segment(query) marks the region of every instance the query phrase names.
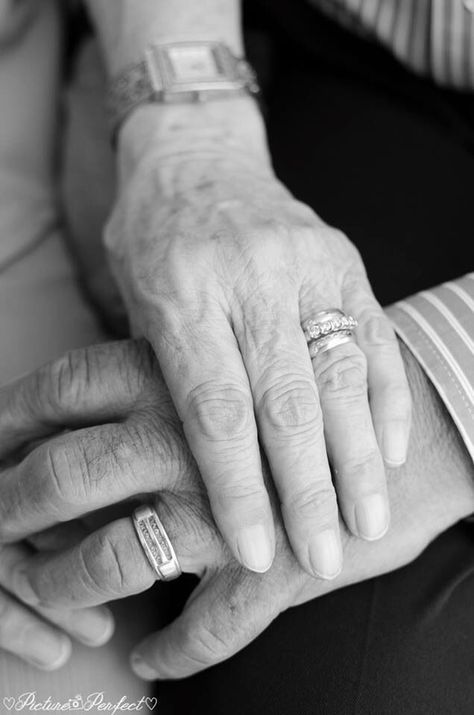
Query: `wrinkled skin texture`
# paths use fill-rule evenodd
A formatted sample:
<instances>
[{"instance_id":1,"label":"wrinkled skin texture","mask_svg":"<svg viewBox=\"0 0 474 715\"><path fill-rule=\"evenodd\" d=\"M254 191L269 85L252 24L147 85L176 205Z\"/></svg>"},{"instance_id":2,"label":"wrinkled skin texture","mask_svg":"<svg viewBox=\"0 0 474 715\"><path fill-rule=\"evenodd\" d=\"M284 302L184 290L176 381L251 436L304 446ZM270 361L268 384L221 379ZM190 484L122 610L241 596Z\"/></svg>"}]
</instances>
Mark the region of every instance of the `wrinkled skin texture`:
<instances>
[{"instance_id":1,"label":"wrinkled skin texture","mask_svg":"<svg viewBox=\"0 0 474 715\"><path fill-rule=\"evenodd\" d=\"M265 451L282 507L283 519L292 548L303 568L313 575L334 578L341 566L336 489L344 522L352 533L367 539L381 538L388 527L389 513L383 457L393 467L404 462L410 422L410 396L394 331L372 294L360 256L347 237L325 224L305 205L295 200L267 166L243 157L232 160L212 151L156 157L151 150L123 185L106 231L106 246L136 334L146 336L153 347L207 489L215 521L236 558L250 569L264 572L270 565L275 548L269 496L264 486L257 431ZM358 340L323 354L311 363L300 323L322 308L339 306L359 319ZM376 516L364 519L364 506L376 494L380 500ZM329 534L332 539L332 559L322 542ZM334 490L327 454L337 476ZM260 546L258 550L248 548L249 541Z\"/></svg>"},{"instance_id":2,"label":"wrinkled skin texture","mask_svg":"<svg viewBox=\"0 0 474 715\"><path fill-rule=\"evenodd\" d=\"M276 559L267 574L255 574L241 567L216 530L203 484L150 348L143 342L124 341L77 351L0 390L0 457L3 461L0 540L12 543L33 533L136 495L148 502L158 490L160 497L157 508L183 568L201 579L180 617L137 647L132 663L142 677L181 678L223 660L251 642L281 611L343 586L396 568L414 559L435 536L473 510L472 468L455 430L419 367L405 350L405 358L416 403L410 455L406 466L388 482L393 509L392 527L385 539L370 544L354 537L341 523L346 566L338 579L330 582L312 578L297 563L287 540L275 499L272 504L277 528ZM2 568L15 596L35 608L63 609L90 607L147 589L154 581L154 575L139 544L129 517L112 521L85 538L52 554L18 555Z\"/></svg>"}]
</instances>

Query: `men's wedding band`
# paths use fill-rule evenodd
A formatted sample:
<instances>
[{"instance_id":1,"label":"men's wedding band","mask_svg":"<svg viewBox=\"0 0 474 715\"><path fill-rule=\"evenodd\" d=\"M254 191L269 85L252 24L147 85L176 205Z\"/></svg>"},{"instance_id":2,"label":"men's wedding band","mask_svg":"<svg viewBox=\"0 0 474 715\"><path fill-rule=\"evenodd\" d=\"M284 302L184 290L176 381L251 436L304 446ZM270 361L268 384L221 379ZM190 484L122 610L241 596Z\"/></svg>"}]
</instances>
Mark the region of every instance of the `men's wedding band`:
<instances>
[{"instance_id":1,"label":"men's wedding band","mask_svg":"<svg viewBox=\"0 0 474 715\"><path fill-rule=\"evenodd\" d=\"M357 327L358 323L356 319L340 310L335 308L331 308L319 312L314 316L303 323L302 326L307 343L311 358L313 358L318 354L334 348L345 343L354 341L353 330Z\"/></svg>"},{"instance_id":2,"label":"men's wedding band","mask_svg":"<svg viewBox=\"0 0 474 715\"><path fill-rule=\"evenodd\" d=\"M132 519L139 541L150 564L154 570L159 580L168 581L178 578L182 572L175 552L165 529L155 509L152 505L144 505L135 509L132 515Z\"/></svg>"}]
</instances>

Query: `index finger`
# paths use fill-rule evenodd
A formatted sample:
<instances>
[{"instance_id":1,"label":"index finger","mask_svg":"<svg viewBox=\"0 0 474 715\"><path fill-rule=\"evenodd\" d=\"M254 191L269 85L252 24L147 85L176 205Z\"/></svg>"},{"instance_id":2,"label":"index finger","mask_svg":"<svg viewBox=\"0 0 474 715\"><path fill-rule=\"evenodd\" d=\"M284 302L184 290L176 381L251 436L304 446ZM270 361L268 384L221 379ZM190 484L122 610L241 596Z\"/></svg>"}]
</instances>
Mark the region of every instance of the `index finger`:
<instances>
[{"instance_id":1,"label":"index finger","mask_svg":"<svg viewBox=\"0 0 474 715\"><path fill-rule=\"evenodd\" d=\"M230 325L225 317L209 308L198 330L193 323L170 318L166 326L157 326L154 345L162 370L178 412L183 422L184 432L207 489L213 514L220 531L237 559L250 570L262 572L270 568L274 554L274 527L269 497L264 484L252 397L245 367Z\"/></svg>"}]
</instances>

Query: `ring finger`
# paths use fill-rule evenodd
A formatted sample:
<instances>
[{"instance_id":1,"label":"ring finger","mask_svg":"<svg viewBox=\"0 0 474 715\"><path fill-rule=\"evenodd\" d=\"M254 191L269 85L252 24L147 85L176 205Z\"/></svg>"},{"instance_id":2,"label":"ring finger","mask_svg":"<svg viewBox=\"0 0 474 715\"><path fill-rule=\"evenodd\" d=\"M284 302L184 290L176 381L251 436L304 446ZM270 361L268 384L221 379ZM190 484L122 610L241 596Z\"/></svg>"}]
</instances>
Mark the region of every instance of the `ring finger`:
<instances>
[{"instance_id":1,"label":"ring finger","mask_svg":"<svg viewBox=\"0 0 474 715\"><path fill-rule=\"evenodd\" d=\"M92 533L79 544L60 552L20 559L11 564L9 577L15 594L30 606L52 608L79 608L90 607L141 592L152 586L157 577L139 541L131 517L115 521ZM193 507L168 494L166 504L160 500L156 506L156 510L165 527L169 538L175 550L183 571L200 575L206 567L219 562L222 551L222 543L220 539L207 522L196 514Z\"/></svg>"}]
</instances>

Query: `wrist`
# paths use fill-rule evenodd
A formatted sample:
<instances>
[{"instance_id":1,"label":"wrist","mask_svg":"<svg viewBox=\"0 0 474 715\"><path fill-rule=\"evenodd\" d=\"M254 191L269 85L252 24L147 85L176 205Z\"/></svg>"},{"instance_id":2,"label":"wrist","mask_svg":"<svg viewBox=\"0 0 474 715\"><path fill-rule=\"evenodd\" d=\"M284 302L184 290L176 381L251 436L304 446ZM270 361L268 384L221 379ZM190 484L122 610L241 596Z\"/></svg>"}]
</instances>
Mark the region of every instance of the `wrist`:
<instances>
[{"instance_id":1,"label":"wrist","mask_svg":"<svg viewBox=\"0 0 474 715\"><path fill-rule=\"evenodd\" d=\"M144 161L152 160L154 164L187 161L190 157L209 156L219 157L259 167L263 170L271 170L271 160L267 144L264 123L257 104L251 97L240 96L219 101L183 104L147 104L136 109L124 124L119 134L118 149L119 172L122 181L127 181Z\"/></svg>"}]
</instances>

